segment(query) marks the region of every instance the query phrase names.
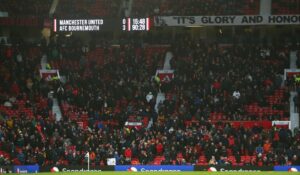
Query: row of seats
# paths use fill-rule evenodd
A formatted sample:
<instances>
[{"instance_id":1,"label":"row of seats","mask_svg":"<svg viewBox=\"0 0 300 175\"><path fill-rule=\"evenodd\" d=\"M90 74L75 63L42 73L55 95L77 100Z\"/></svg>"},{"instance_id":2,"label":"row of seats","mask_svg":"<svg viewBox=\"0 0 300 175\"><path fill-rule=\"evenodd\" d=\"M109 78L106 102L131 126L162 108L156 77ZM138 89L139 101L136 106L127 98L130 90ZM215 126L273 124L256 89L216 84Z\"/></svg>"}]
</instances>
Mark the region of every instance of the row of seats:
<instances>
[{"instance_id":1,"label":"row of seats","mask_svg":"<svg viewBox=\"0 0 300 175\"><path fill-rule=\"evenodd\" d=\"M87 1L83 0L78 0L74 2L71 2L67 0L60 0L54 16L62 18L63 17L67 18L72 17L91 17L89 16L98 17L116 17L120 14L119 13L121 2L117 0L91 0Z\"/></svg>"},{"instance_id":2,"label":"row of seats","mask_svg":"<svg viewBox=\"0 0 300 175\"><path fill-rule=\"evenodd\" d=\"M85 56L85 66L82 65L80 60L62 59L58 59L50 60L49 62L52 68L55 69L61 70L62 72L69 71L73 72L74 71L78 72L80 70L85 70L81 76L86 77L90 75L90 73L88 73L90 66L97 65L102 66L100 67L105 67L106 64L110 64L111 62L116 61L120 64L124 64L125 59L126 56L124 51L119 51L123 48L115 47L111 47L107 48L103 47L98 47L88 52ZM153 57L159 57L159 62L157 67L163 67L163 56L165 52L169 49L169 46L162 46L156 45L158 46L152 45L154 46L147 46L144 48L135 48L134 51L135 56L140 59L143 59L143 63L147 67L150 72L151 70L151 65L153 65L154 61ZM87 122L86 110L85 112L83 108L79 108L75 105L70 104L66 100L61 106L64 115L74 121L83 122ZM112 110L107 110L115 114L119 113L125 106L121 104L121 100L119 100ZM144 125L146 126L148 122L148 117L145 117ZM113 55L117 52L119 52L119 58L117 58Z\"/></svg>"},{"instance_id":3,"label":"row of seats","mask_svg":"<svg viewBox=\"0 0 300 175\"><path fill-rule=\"evenodd\" d=\"M133 0L132 7L131 16L144 16L167 15L255 15L259 14L259 8L260 1L252 0L239 1L237 0L224 1L216 0L191 0L187 1L177 0L166 0L164 1L154 0L150 2L145 0ZM90 1L79 0L71 3L66 0L60 0L54 16L61 18L64 17L91 17L89 16L98 17L115 17L120 16L121 7L123 4L116 0L111 1L107 0L88 0ZM13 0L5 0L1 1L0 8L1 11L8 12L10 17L15 16L31 16L48 17L50 8L52 1L48 0L45 2L41 2L36 0L24 1L21 2ZM272 3L272 14L276 15L289 14L299 14L299 0L274 0Z\"/></svg>"},{"instance_id":4,"label":"row of seats","mask_svg":"<svg viewBox=\"0 0 300 175\"><path fill-rule=\"evenodd\" d=\"M14 0L2 0L0 3L0 11L4 12L8 12L8 15L11 17L25 17L23 16L30 17L37 17L35 16L46 18L49 16L49 12L52 1L53 0L43 0L45 1L33 0L22 1Z\"/></svg>"},{"instance_id":5,"label":"row of seats","mask_svg":"<svg viewBox=\"0 0 300 175\"><path fill-rule=\"evenodd\" d=\"M233 0L228 1L210 0L191 0L185 1L181 0L151 1L151 2L143 0L134 0L132 10L132 16L143 16L166 15L255 15L259 13L259 1L247 0L243 1Z\"/></svg>"},{"instance_id":6,"label":"row of seats","mask_svg":"<svg viewBox=\"0 0 300 175\"><path fill-rule=\"evenodd\" d=\"M241 158L240 162L237 162L235 156L229 156L225 158L225 159L229 161L232 166L243 166L249 164L250 164L251 160L256 159L256 156L241 156ZM195 165L205 166L209 165L208 162L208 161L205 156L199 156L198 163ZM156 165L161 165L165 159L165 157L163 156L156 156L154 159L153 164ZM140 163L138 159L133 159L131 162L132 165L139 165ZM182 157L178 155L178 158Z\"/></svg>"},{"instance_id":7,"label":"row of seats","mask_svg":"<svg viewBox=\"0 0 300 175\"><path fill-rule=\"evenodd\" d=\"M273 15L277 15L290 14L290 15L299 14L300 12L300 1L298 0L272 0L272 13Z\"/></svg>"}]
</instances>

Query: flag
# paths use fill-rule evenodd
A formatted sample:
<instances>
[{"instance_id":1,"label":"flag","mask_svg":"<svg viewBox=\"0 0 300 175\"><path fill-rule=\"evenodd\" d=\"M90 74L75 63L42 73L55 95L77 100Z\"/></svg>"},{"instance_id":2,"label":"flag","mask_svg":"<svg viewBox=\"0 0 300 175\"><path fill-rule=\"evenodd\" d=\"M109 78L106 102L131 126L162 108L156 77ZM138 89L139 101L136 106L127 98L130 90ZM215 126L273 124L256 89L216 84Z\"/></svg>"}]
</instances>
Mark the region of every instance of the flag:
<instances>
[{"instance_id":1,"label":"flag","mask_svg":"<svg viewBox=\"0 0 300 175\"><path fill-rule=\"evenodd\" d=\"M89 152L87 152L85 156L85 158L89 159Z\"/></svg>"},{"instance_id":2,"label":"flag","mask_svg":"<svg viewBox=\"0 0 300 175\"><path fill-rule=\"evenodd\" d=\"M161 83L169 83L173 78L174 80L174 70L157 70L156 72L155 79L157 76L158 80L160 80Z\"/></svg>"},{"instance_id":3,"label":"flag","mask_svg":"<svg viewBox=\"0 0 300 175\"><path fill-rule=\"evenodd\" d=\"M60 78L59 70L55 69L51 70L44 70L40 69L40 76L41 78L47 80L45 81L59 80Z\"/></svg>"},{"instance_id":4,"label":"flag","mask_svg":"<svg viewBox=\"0 0 300 175\"><path fill-rule=\"evenodd\" d=\"M85 157L87 160L88 171L90 171L90 156L88 151L85 156Z\"/></svg>"}]
</instances>

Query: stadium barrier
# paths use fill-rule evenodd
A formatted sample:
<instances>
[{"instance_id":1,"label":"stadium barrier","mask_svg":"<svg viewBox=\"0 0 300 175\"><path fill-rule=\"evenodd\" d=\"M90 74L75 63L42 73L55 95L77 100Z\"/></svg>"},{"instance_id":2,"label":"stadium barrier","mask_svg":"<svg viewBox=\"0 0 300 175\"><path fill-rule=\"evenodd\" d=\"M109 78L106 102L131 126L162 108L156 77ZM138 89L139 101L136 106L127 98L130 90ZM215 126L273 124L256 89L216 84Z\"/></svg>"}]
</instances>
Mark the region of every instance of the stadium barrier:
<instances>
[{"instance_id":1,"label":"stadium barrier","mask_svg":"<svg viewBox=\"0 0 300 175\"><path fill-rule=\"evenodd\" d=\"M211 171L213 168L215 171L226 172L254 172L267 171L271 171L273 170L273 166L233 166L229 165L227 166L194 166L194 171Z\"/></svg>"},{"instance_id":2,"label":"stadium barrier","mask_svg":"<svg viewBox=\"0 0 300 175\"><path fill-rule=\"evenodd\" d=\"M131 165L118 165L116 166L91 166L89 170L94 172L109 171L130 171L153 172L168 172L191 171L209 171L230 172L249 172L272 171L300 171L300 166L242 166L204 166L182 165L135 165L137 166ZM44 166L40 167L37 165L25 165L19 166L0 166L0 174L4 173L20 173L24 174L26 173L47 172L51 172L54 166ZM69 165L71 166L58 166L58 171L63 172L84 172L88 171L87 166L75 166Z\"/></svg>"},{"instance_id":3,"label":"stadium barrier","mask_svg":"<svg viewBox=\"0 0 300 175\"><path fill-rule=\"evenodd\" d=\"M274 171L297 171L295 170L300 171L300 166L274 166Z\"/></svg>"},{"instance_id":4,"label":"stadium barrier","mask_svg":"<svg viewBox=\"0 0 300 175\"><path fill-rule=\"evenodd\" d=\"M137 166L129 165L119 165L115 166L115 171L132 171L149 172L171 172L188 171L194 171L194 166L190 165L135 165Z\"/></svg>"}]
</instances>

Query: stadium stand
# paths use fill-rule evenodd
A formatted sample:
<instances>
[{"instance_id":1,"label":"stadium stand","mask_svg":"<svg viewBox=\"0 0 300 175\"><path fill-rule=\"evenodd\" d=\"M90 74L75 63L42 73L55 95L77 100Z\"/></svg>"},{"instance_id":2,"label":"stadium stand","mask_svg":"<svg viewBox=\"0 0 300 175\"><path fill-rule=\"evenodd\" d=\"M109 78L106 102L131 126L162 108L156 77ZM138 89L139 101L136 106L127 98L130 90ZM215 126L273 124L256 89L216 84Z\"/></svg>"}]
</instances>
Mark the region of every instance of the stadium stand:
<instances>
[{"instance_id":1,"label":"stadium stand","mask_svg":"<svg viewBox=\"0 0 300 175\"><path fill-rule=\"evenodd\" d=\"M0 2L0 11L4 12L8 12L8 15L11 17L38 17L36 16L43 17L47 17L50 7L52 0L38 1L40 0L28 0L24 1L10 0L4 0Z\"/></svg>"},{"instance_id":2,"label":"stadium stand","mask_svg":"<svg viewBox=\"0 0 300 175\"><path fill-rule=\"evenodd\" d=\"M300 1L298 0L272 0L272 14L274 15L291 14L299 14L300 6Z\"/></svg>"},{"instance_id":3,"label":"stadium stand","mask_svg":"<svg viewBox=\"0 0 300 175\"><path fill-rule=\"evenodd\" d=\"M119 15L120 6L120 2L117 0L87 0L89 1L81 0L72 1L66 0L60 0L59 3L58 7L54 15L54 16L67 18L72 17L115 17Z\"/></svg>"},{"instance_id":4,"label":"stadium stand","mask_svg":"<svg viewBox=\"0 0 300 175\"><path fill-rule=\"evenodd\" d=\"M156 0L149 2L145 0L135 0L133 4L132 11L132 16L143 16L166 15L254 15L259 14L259 1L251 0L242 1L234 0L227 1L217 0L204 0L206 1L200 0L191 1L177 0L168 0L162 1ZM147 4L145 7L145 2Z\"/></svg>"},{"instance_id":5,"label":"stadium stand","mask_svg":"<svg viewBox=\"0 0 300 175\"><path fill-rule=\"evenodd\" d=\"M28 164L29 159L32 159L34 155L42 154L41 150L39 150L44 139L46 139L41 127L44 123L54 117L52 116L51 103L47 97L48 91L49 90L45 83L39 77L38 70L40 66L40 62L41 50L38 46L22 42L16 42L16 45L7 45L1 44L1 104L0 108L1 118L1 127L0 132L1 142L1 165L6 164Z\"/></svg>"},{"instance_id":6,"label":"stadium stand","mask_svg":"<svg viewBox=\"0 0 300 175\"><path fill-rule=\"evenodd\" d=\"M3 92L16 91L9 96L3 96L1 111L2 116L1 135L1 155L6 158L3 164L28 164L37 163L42 165L53 164L65 164L72 165L84 163L84 156L86 151L90 151L93 156L92 164L105 164L106 157L116 157L119 164L192 164L207 165L213 163L212 156L218 164L247 165L258 165L291 164L299 143L299 133L293 137L290 130L286 128L279 128L262 123L277 119L284 120L287 116L286 102L288 97L285 88L280 88L280 84L276 78L276 73L283 68L288 60L285 54L286 49L278 46L272 48L271 55L267 57L261 54L261 47L247 46L243 45L237 46L223 47L218 45L206 45L198 41L190 42L185 38L175 37L178 39L171 46L175 56L172 65L176 72L176 78L169 84L162 85L161 90L168 94L166 100L159 106L158 115L154 109L154 101L147 102L145 97L149 91L156 95L159 89L151 78L157 68L161 66L164 59L164 53L169 49L162 46L153 46L137 47L127 44L116 47L96 48L84 54L81 49L81 45L76 42L63 46L57 43L50 44L48 48L50 64L55 68L59 68L66 76L68 81L64 85L57 83L45 84L32 77L34 83L33 87L45 86L55 91L62 86L64 90L63 94L57 94L63 111L63 117L61 121L55 122L49 111L49 102L40 90L34 89L32 93L24 85L24 81L29 77L9 76L11 83L2 86ZM3 65L10 64L6 69L18 70L19 55L16 47L2 49L6 55L2 61ZM125 126L126 121L143 120L146 127L150 118L154 118L154 126L148 130L144 128ZM38 48L26 47L25 52L40 56ZM31 62L25 67L33 72L37 65ZM57 58L51 54L56 48L62 56ZM13 97L17 98L10 107L6 101ZM234 96L233 92L238 90L241 96ZM34 94L34 102L28 99ZM11 75L8 70L3 75ZM253 90L258 95L253 97ZM24 54L23 58L29 58ZM288 155L287 150L291 151ZM12 95L23 94L18 96Z\"/></svg>"},{"instance_id":7,"label":"stadium stand","mask_svg":"<svg viewBox=\"0 0 300 175\"><path fill-rule=\"evenodd\" d=\"M137 164L210 165L254 165L258 166L271 165L300 165L300 130L291 131L287 126L272 125L273 120L288 121L290 113L289 95L290 85L283 85L281 75L285 68L289 67L289 54L292 48L283 43L262 44L240 43L205 42L184 32L174 36L156 31L156 34L149 33L142 35L129 34L124 36L113 36L117 43L110 44L111 38L93 37L90 45L73 35L67 37L63 35L52 36L48 44L43 40L40 45L31 44L20 39L9 38L9 43L0 44L0 165L19 165L38 164L42 166L53 165L82 165L87 162L85 155L89 151L91 165L107 165L106 158L116 158L118 165ZM240 1L236 0L224 1L218 0L192 1L176 0L154 1L134 0L131 16L173 15L257 15L259 10L259 1L253 0ZM77 1L60 0L55 16L66 17L118 17L121 6L117 0ZM32 1L36 6L25 8L18 7L17 1L3 1L1 8L13 16L24 15L33 16L49 10L50 3ZM42 56L47 56L48 67L58 70L65 79L64 83L54 78L47 82L39 76ZM163 68L167 51L174 53L169 66L175 71L175 78L168 83L162 82L155 74L157 70ZM273 14L299 13L299 9L292 9L288 12L279 8L285 8L284 1L273 0ZM62 112L62 118L58 120L52 110L52 95L58 99L58 104ZM164 101L157 104L156 98L158 93L163 93L167 96Z\"/></svg>"}]
</instances>

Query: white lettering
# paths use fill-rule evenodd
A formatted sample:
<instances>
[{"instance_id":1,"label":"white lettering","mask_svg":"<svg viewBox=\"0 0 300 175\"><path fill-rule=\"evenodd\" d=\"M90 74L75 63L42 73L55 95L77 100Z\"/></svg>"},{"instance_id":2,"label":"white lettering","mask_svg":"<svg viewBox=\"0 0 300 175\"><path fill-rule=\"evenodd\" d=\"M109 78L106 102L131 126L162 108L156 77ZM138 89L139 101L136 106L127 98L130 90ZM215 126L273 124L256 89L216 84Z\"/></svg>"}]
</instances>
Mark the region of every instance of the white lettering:
<instances>
[{"instance_id":1,"label":"white lettering","mask_svg":"<svg viewBox=\"0 0 300 175\"><path fill-rule=\"evenodd\" d=\"M154 22L156 26L200 26L220 26L225 25L229 26L234 25L275 25L299 25L300 23L300 16L299 14L297 15L249 15L227 16L158 16ZM144 22L143 21L138 23L140 24Z\"/></svg>"},{"instance_id":2,"label":"white lettering","mask_svg":"<svg viewBox=\"0 0 300 175\"><path fill-rule=\"evenodd\" d=\"M141 171L146 172L179 172L182 170L175 170L163 169L161 168L157 170L142 168L141 167Z\"/></svg>"},{"instance_id":3,"label":"white lettering","mask_svg":"<svg viewBox=\"0 0 300 175\"><path fill-rule=\"evenodd\" d=\"M72 169L62 168L62 172L100 172L103 170L95 170L97 169L87 170L82 168L80 169Z\"/></svg>"},{"instance_id":4,"label":"white lettering","mask_svg":"<svg viewBox=\"0 0 300 175\"><path fill-rule=\"evenodd\" d=\"M261 172L261 170L245 170L241 168L236 170L228 170L224 168L220 168L220 171L229 172Z\"/></svg>"},{"instance_id":5,"label":"white lettering","mask_svg":"<svg viewBox=\"0 0 300 175\"><path fill-rule=\"evenodd\" d=\"M87 25L87 20L59 20L59 25Z\"/></svg>"},{"instance_id":6,"label":"white lettering","mask_svg":"<svg viewBox=\"0 0 300 175\"><path fill-rule=\"evenodd\" d=\"M93 26L68 26L68 31L99 31L100 29L100 27L95 25Z\"/></svg>"}]
</instances>

